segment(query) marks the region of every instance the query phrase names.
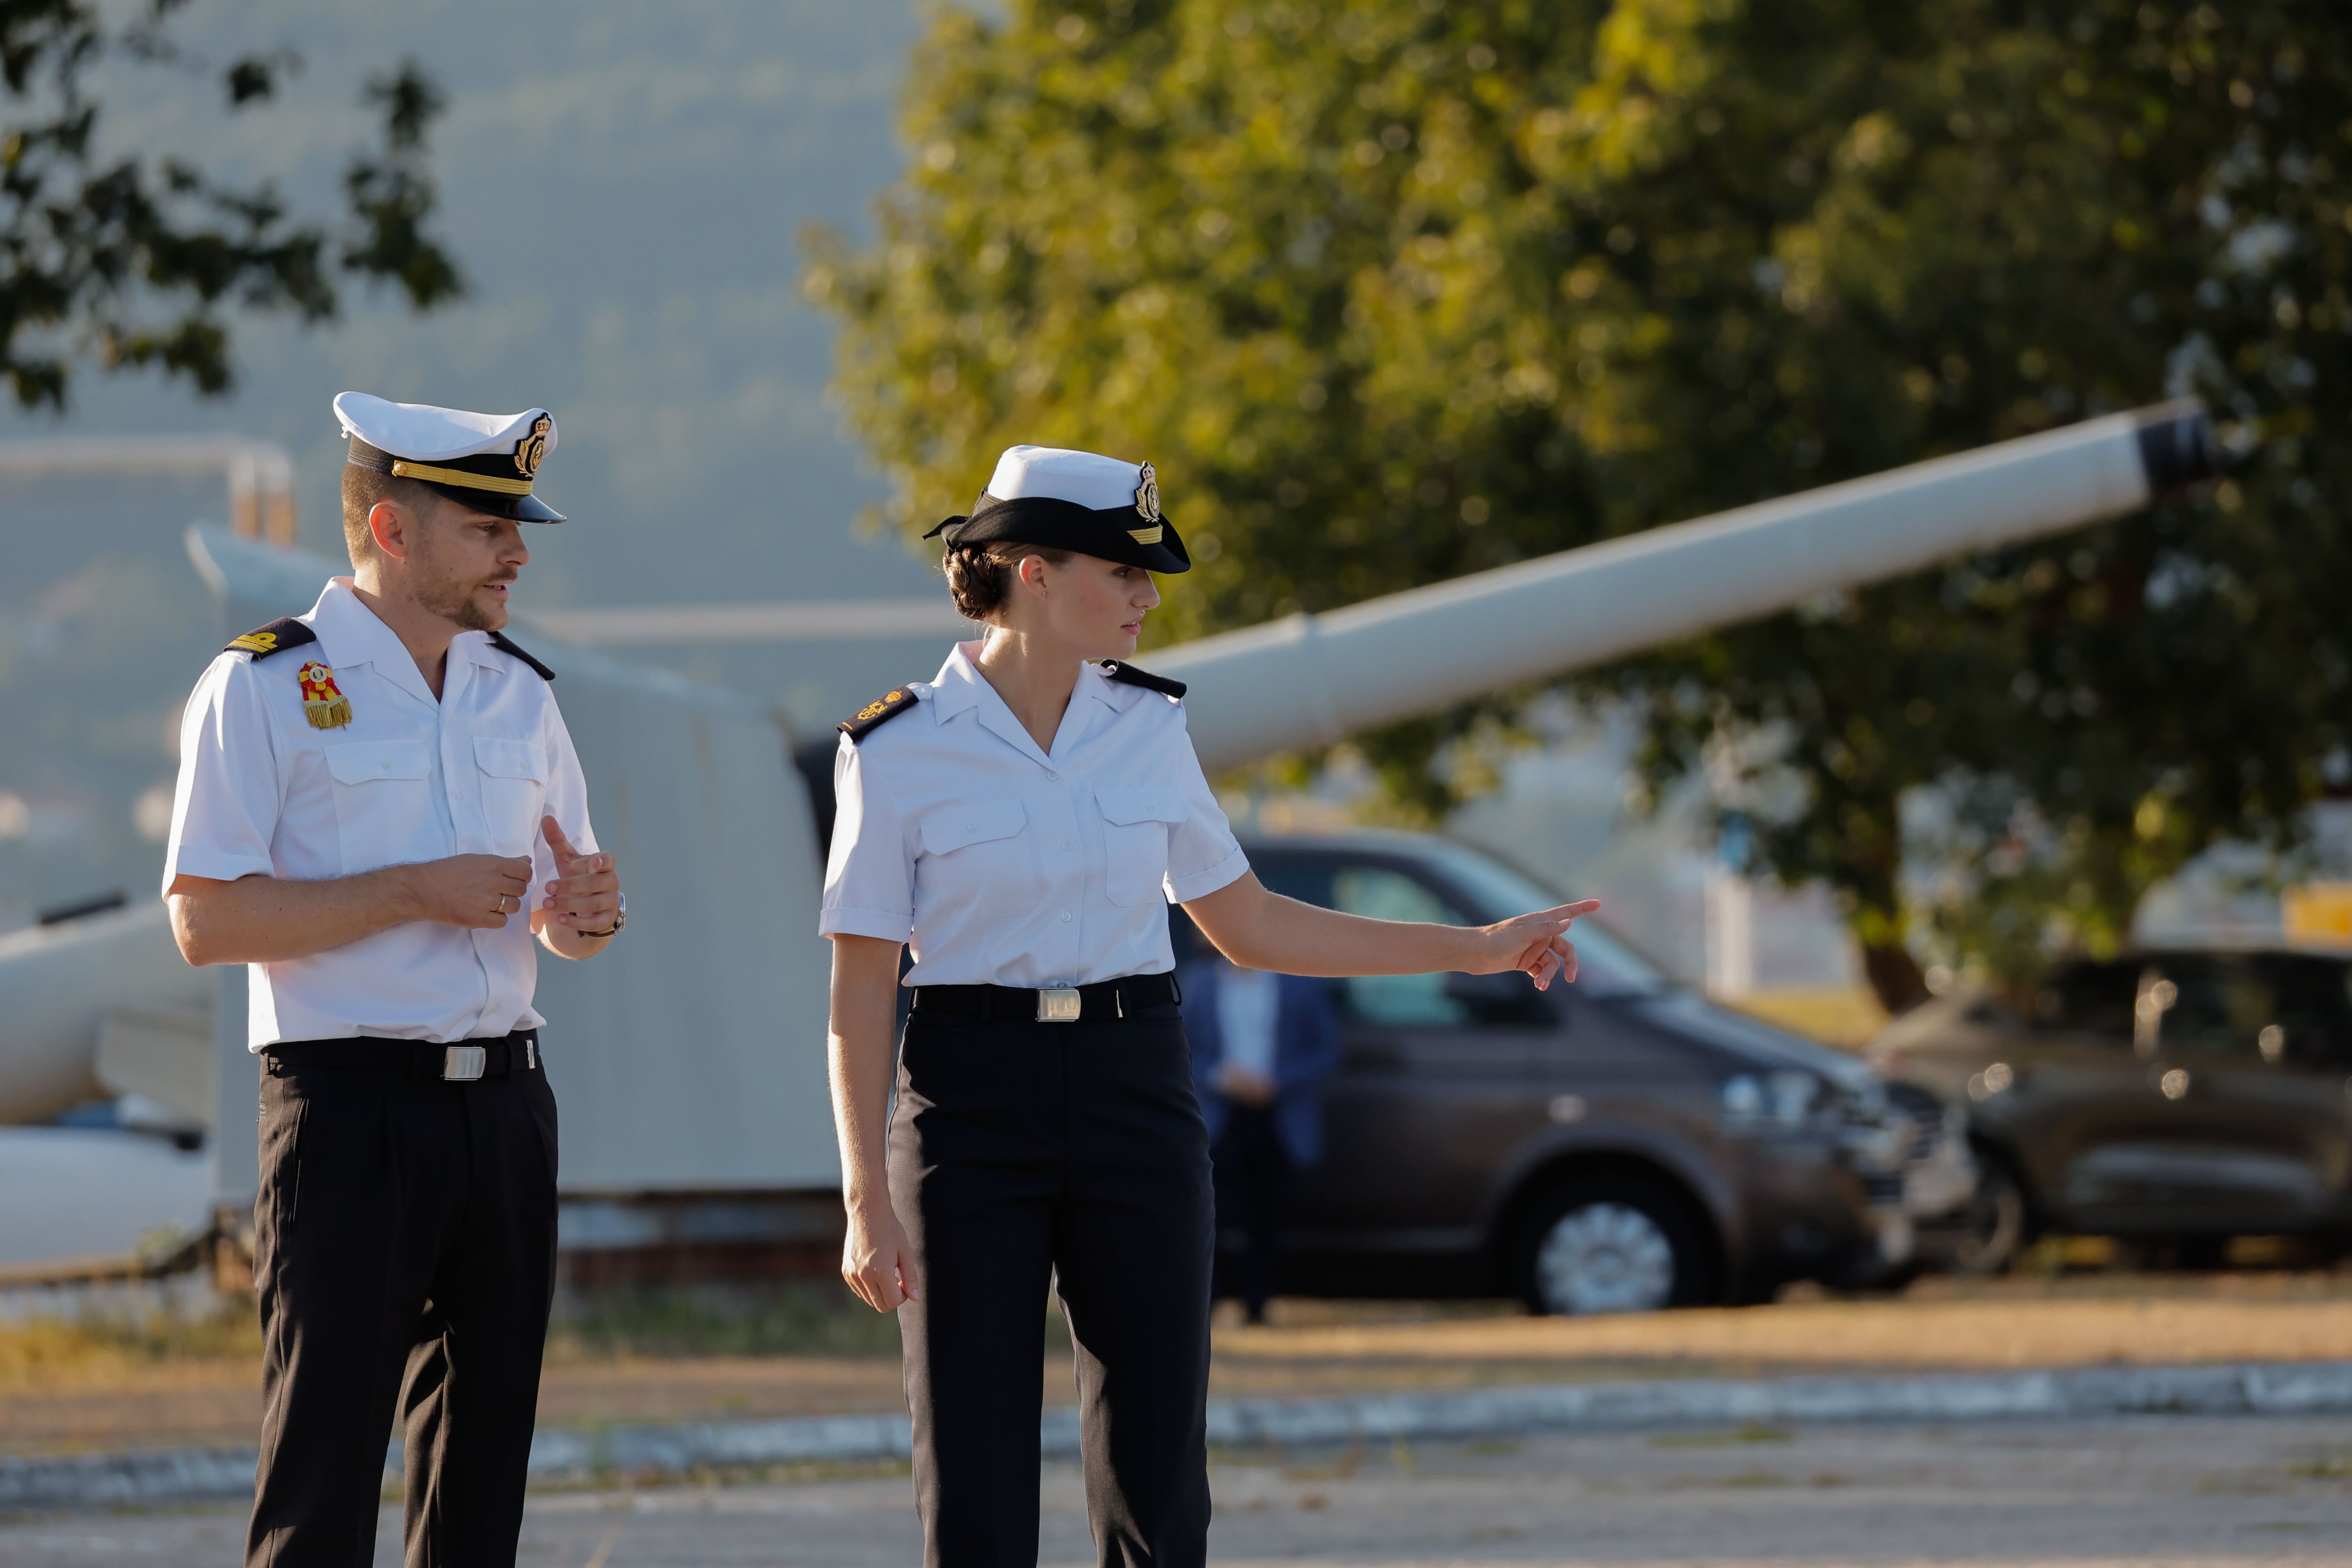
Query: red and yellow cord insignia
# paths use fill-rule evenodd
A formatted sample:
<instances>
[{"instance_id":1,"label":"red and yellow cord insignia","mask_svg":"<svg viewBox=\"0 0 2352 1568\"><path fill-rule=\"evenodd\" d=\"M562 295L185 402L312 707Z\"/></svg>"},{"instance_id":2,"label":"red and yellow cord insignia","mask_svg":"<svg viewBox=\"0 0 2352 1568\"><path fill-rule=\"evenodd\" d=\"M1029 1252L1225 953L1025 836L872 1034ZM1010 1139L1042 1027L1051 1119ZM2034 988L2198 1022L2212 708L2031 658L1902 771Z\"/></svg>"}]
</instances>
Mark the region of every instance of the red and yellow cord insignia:
<instances>
[{"instance_id":1,"label":"red and yellow cord insignia","mask_svg":"<svg viewBox=\"0 0 2352 1568\"><path fill-rule=\"evenodd\" d=\"M299 677L306 718L313 729L329 730L351 725L353 716L348 700L337 687L331 668L314 659L301 667Z\"/></svg>"}]
</instances>

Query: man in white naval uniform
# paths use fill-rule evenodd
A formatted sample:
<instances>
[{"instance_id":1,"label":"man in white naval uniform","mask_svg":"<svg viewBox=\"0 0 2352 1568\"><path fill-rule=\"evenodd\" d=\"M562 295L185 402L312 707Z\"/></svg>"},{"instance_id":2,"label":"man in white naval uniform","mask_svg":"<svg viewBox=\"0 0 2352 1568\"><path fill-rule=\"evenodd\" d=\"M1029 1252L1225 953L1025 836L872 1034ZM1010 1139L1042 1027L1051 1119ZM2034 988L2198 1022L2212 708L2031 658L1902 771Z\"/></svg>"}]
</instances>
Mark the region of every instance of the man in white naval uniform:
<instances>
[{"instance_id":1,"label":"man in white naval uniform","mask_svg":"<svg viewBox=\"0 0 2352 1568\"><path fill-rule=\"evenodd\" d=\"M556 434L546 410L488 416L344 393L334 406L351 442L342 490L352 575L331 581L310 613L238 637L204 674L187 707L164 889L182 952L192 963L250 965L249 1045L263 1057L256 1280L265 1339L265 1418L248 1564L362 1568L372 1561L386 1432L398 1411L407 1421L407 1561L439 1567L513 1563L554 1267L557 1126L532 1005L538 949L584 959L608 944L625 918L612 856L596 851L583 775L543 666L503 637L508 589L529 557L520 523L563 520L532 494L536 473Z\"/></svg>"}]
</instances>

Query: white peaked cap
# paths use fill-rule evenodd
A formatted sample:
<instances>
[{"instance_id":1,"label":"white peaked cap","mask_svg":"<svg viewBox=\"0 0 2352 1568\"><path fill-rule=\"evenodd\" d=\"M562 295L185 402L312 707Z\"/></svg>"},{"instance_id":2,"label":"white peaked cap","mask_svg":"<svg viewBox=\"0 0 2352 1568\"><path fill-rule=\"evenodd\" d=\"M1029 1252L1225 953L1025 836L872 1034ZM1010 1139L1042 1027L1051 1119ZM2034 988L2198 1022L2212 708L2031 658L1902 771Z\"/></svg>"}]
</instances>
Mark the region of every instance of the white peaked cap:
<instances>
[{"instance_id":1,"label":"white peaked cap","mask_svg":"<svg viewBox=\"0 0 2352 1568\"><path fill-rule=\"evenodd\" d=\"M1135 508L1141 475L1141 466L1084 451L1022 445L1004 450L986 487L986 494L1000 500L1041 497L1066 500L1095 510Z\"/></svg>"},{"instance_id":2,"label":"white peaked cap","mask_svg":"<svg viewBox=\"0 0 2352 1568\"><path fill-rule=\"evenodd\" d=\"M368 394L347 390L335 397L332 405L343 433L397 457L430 463L473 456L510 454L532 431L537 421L548 419L544 449L551 452L557 445L557 434L549 410L534 408L509 415L491 415L430 405L396 403Z\"/></svg>"}]
</instances>

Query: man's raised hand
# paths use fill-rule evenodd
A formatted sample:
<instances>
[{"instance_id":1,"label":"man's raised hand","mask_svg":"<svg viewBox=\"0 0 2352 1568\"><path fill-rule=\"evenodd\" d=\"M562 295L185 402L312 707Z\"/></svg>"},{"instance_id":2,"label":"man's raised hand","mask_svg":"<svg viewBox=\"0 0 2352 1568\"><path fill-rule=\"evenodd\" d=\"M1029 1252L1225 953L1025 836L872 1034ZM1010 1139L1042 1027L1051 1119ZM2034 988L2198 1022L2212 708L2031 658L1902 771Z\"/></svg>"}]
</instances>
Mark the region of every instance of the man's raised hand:
<instances>
[{"instance_id":1,"label":"man's raised hand","mask_svg":"<svg viewBox=\"0 0 2352 1568\"><path fill-rule=\"evenodd\" d=\"M548 816L541 822L542 833L554 858L557 879L545 884L541 910L550 921L586 934L611 931L620 900L620 884L611 852L583 853L573 847L554 817Z\"/></svg>"}]
</instances>

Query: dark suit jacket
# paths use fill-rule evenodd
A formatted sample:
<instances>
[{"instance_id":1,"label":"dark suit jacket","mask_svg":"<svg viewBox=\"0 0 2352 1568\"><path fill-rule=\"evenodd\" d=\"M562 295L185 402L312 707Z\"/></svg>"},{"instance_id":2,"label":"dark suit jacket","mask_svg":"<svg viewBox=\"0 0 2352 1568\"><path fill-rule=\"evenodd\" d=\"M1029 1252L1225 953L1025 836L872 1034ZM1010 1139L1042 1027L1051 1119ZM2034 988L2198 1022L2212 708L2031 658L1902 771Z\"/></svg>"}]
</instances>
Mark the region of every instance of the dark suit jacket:
<instances>
[{"instance_id":1,"label":"dark suit jacket","mask_svg":"<svg viewBox=\"0 0 2352 1568\"><path fill-rule=\"evenodd\" d=\"M1324 1145L1319 1083L1339 1062L1340 1042L1327 981L1279 974L1273 1073L1279 1093L1272 1107L1278 1139L1293 1163L1303 1168L1319 1162ZM1213 960L1187 964L1180 973L1186 1034L1192 1051L1195 1083L1213 1146L1230 1121L1233 1107L1216 1086L1217 1068L1223 1059L1223 1041L1217 994L1223 966Z\"/></svg>"}]
</instances>

